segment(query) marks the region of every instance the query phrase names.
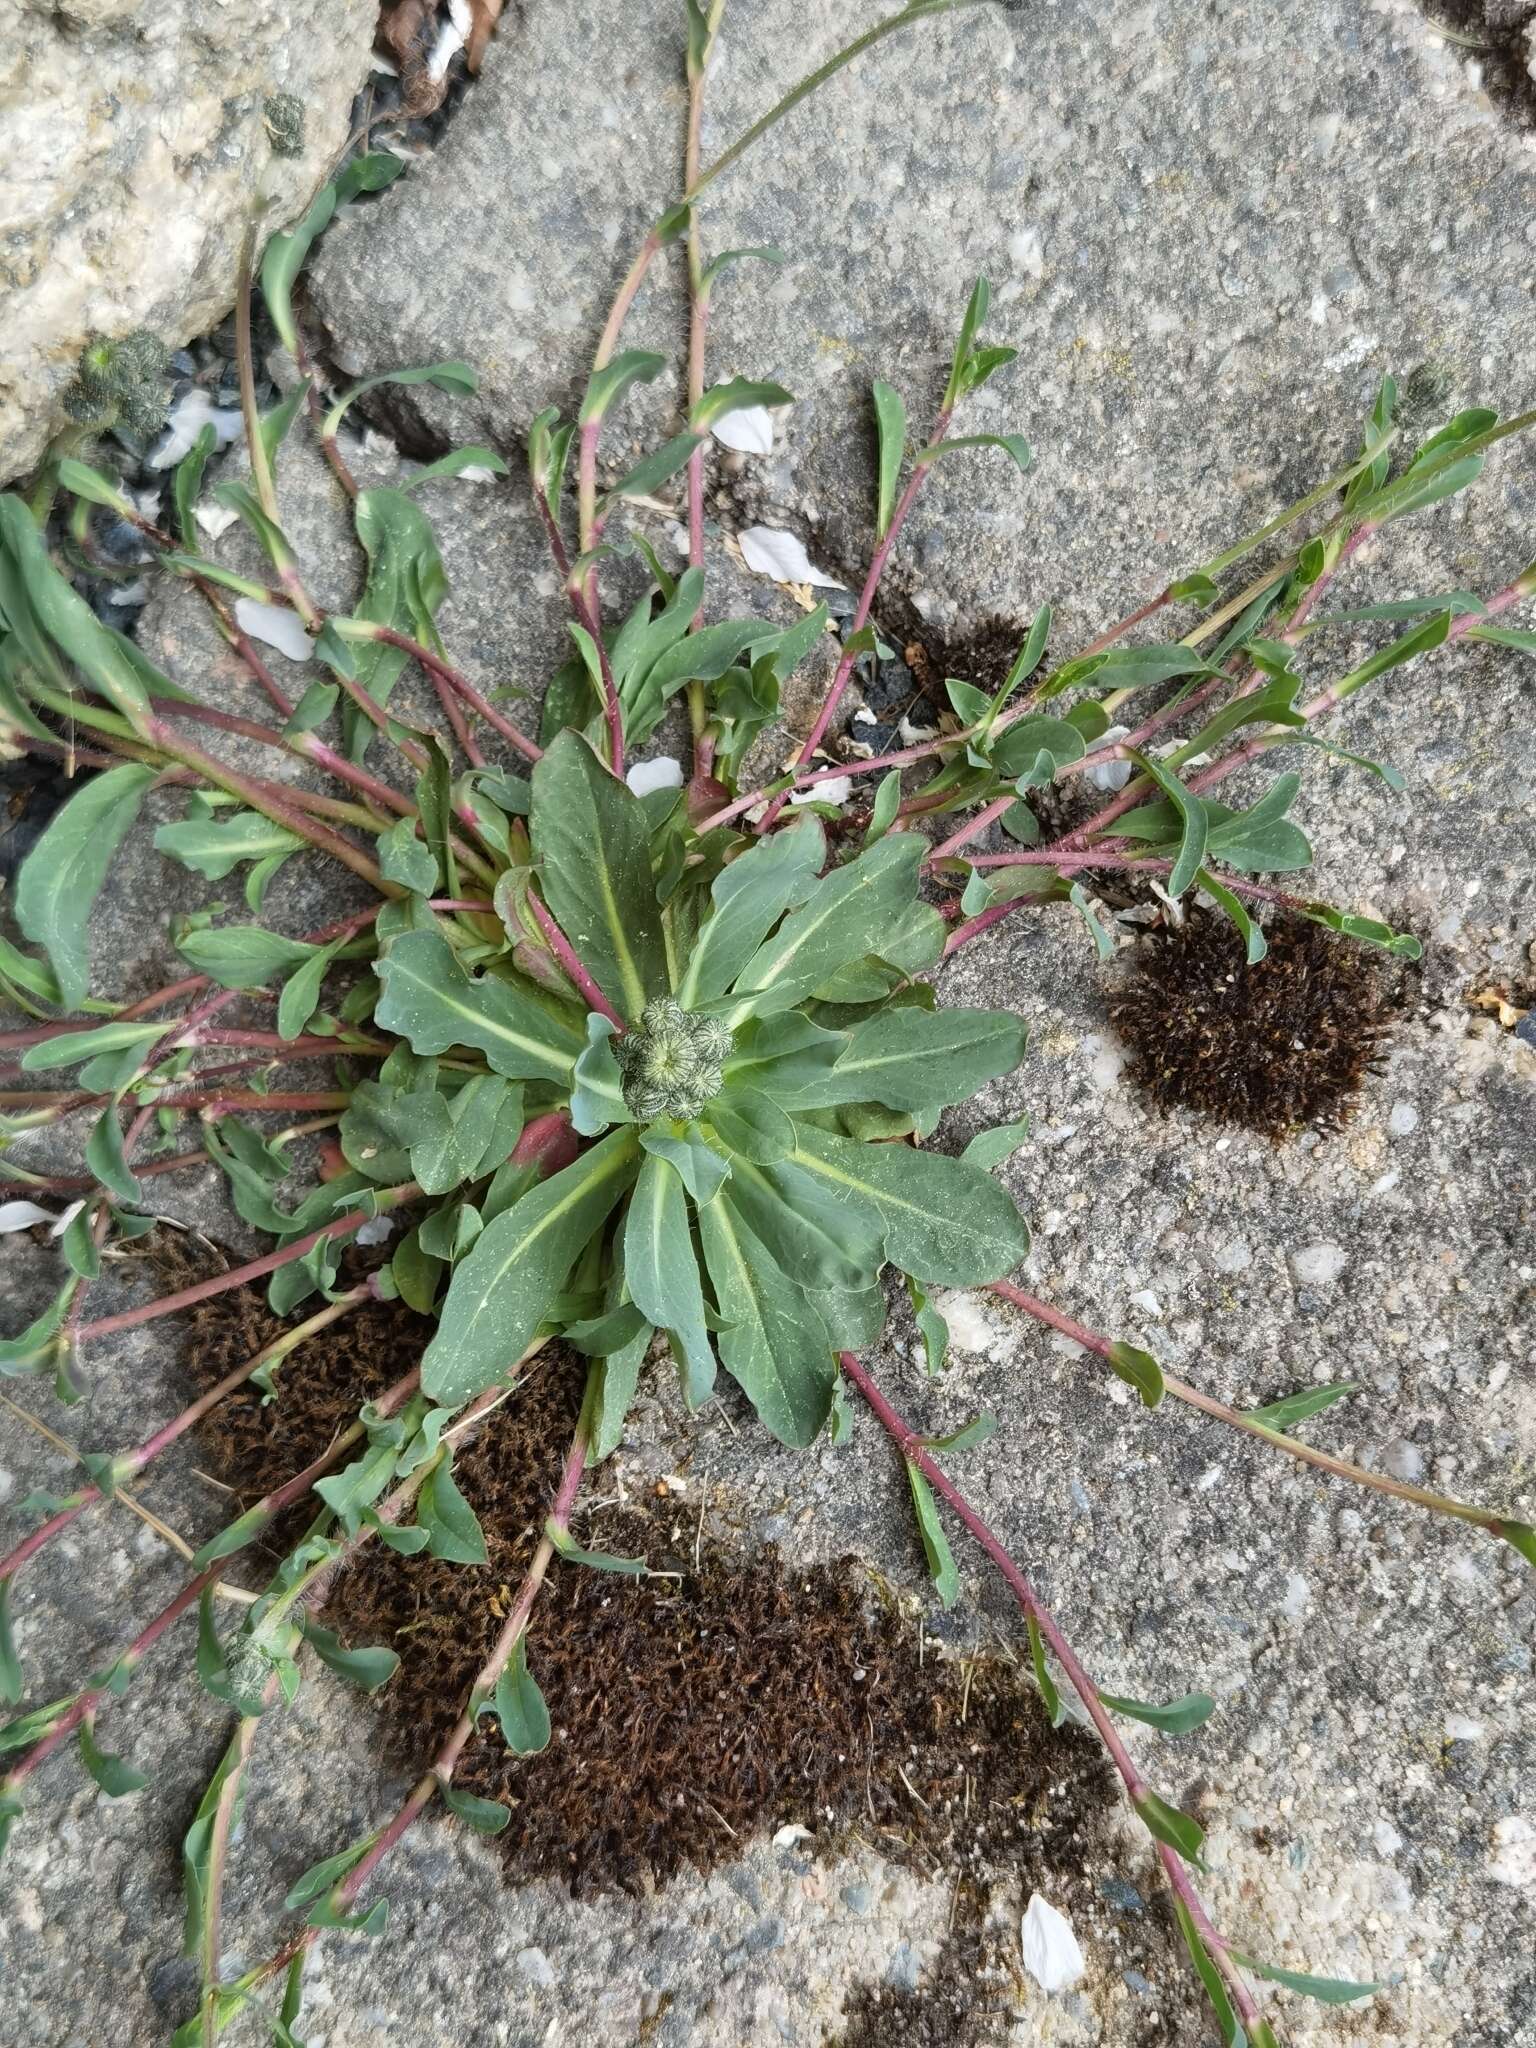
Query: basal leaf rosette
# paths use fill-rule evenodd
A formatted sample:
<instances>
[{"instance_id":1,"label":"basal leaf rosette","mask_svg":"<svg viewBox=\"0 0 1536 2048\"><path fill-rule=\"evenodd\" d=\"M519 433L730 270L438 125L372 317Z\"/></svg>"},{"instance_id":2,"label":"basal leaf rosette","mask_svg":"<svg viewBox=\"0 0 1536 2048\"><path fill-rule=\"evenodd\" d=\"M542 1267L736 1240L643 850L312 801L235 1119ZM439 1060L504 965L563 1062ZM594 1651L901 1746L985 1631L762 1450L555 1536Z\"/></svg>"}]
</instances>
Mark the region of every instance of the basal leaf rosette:
<instances>
[{"instance_id":1,"label":"basal leaf rosette","mask_svg":"<svg viewBox=\"0 0 1536 2048\"><path fill-rule=\"evenodd\" d=\"M891 1265L921 1287L978 1285L1005 1275L1027 1252L1027 1233L1010 1196L981 1166L922 1147L942 1111L1019 1064L1026 1034L1012 1013L935 1007L931 987L908 978L940 957L944 923L918 894L924 840L895 832L837 866L814 816L760 839L692 834L676 792L641 800L610 774L581 736L562 733L534 772L529 831L541 901L613 1014L586 1011L497 954L478 972L421 897L392 907L381 922L376 1023L403 1041L343 1120L348 1162L380 1183L409 1175L449 1200L410 1233L392 1263L402 1295L429 1308L446 1278L422 1385L433 1401L455 1408L494 1384L539 1332L558 1331L602 1363L594 1382L593 1454L612 1448L654 1331L665 1332L690 1406L705 1400L722 1365L782 1442L809 1444L831 1414L838 1351L870 1345L885 1324L882 1270ZM519 1133L553 1111L568 1117L583 1149L546 1179L520 1153Z\"/></svg>"}]
</instances>

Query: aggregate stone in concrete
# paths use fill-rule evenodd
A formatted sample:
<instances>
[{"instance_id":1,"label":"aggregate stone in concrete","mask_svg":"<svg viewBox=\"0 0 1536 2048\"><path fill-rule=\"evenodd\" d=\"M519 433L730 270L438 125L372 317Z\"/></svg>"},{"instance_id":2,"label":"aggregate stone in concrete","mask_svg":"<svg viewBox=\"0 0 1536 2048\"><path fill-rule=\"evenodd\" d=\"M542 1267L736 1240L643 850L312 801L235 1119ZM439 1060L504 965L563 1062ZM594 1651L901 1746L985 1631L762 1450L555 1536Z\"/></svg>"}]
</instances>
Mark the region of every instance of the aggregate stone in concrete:
<instances>
[{"instance_id":1,"label":"aggregate stone in concrete","mask_svg":"<svg viewBox=\"0 0 1536 2048\"><path fill-rule=\"evenodd\" d=\"M771 464L723 479L721 517L791 516L825 560L867 546L868 454L849 422L870 375L897 375L919 413L971 274L986 266L1023 364L976 423L1024 429L1040 449L1034 476L941 471L895 572L946 620L1058 601L1062 651L1298 492L1352 445L1376 375L1433 354L1451 362L1460 399L1528 400L1532 158L1414 12L1328 3L1274 14L1251 6L986 10L890 46L776 134L763 170L722 187L711 243L781 240L792 264L721 296L718 369L779 376L802 397ZM1090 947L1070 911L1021 912L950 966L943 999L1017 1006L1032 1028L1027 1062L940 1129L953 1148L983 1123L1029 1114L1033 1141L1003 1170L1035 1229L1024 1284L1238 1406L1343 1377L1359 1389L1304 1433L1344 1457L1530 1518L1536 1422L1532 1184L1536 1059L1464 995L1530 973L1536 922L1532 671L1515 656L1467 646L1394 676L1356 701L1339 737L1397 765L1406 792L1314 760L1297 813L1316 844L1318 891L1421 932L1428 955L1388 1057L1343 1133L1286 1144L1144 1108L1123 1071ZM1032 1575L1105 1686L1147 1699L1205 1686L1221 1710L1178 1744L1136 1731L1141 1768L1208 1826L1211 1910L1233 1940L1279 1963L1383 1982L1373 2008L1274 2007L1285 2038L1308 2047L1489 2048L1533 2027L1530 1707L1536 1583L1511 1550L1278 1457L1171 1403L1149 1416L1091 1360L982 1295L949 1300L954 1361L931 1383L899 1306L876 1364L914 1423L940 1432L989 1407L1002 1426L956 1473ZM326 1945L305 2023L310 2044L821 2043L852 1986L933 1961L950 1898L861 1854L837 1864L757 1844L736 1867L632 1903L499 1890L486 1846L434 1822L398 1853L388 1943ZM438 157L340 233L321 264L316 303L361 368L463 354L487 371L484 398L431 416L446 432L510 443L538 405L576 392L591 338L593 245L615 280L667 177L678 107L668 11L532 5L519 10ZM106 1997L121 2041L156 2042L187 2012L172 1847L220 1741L219 1716L187 1691L136 1691L116 1711L119 1746L156 1773L145 1800L108 1808L62 1764L36 1789L0 1925L16 1964L18 2041L63 2048ZM611 1475L616 1488L681 1474L713 1530L828 1558L855 1546L900 1584L923 1582L900 1471L863 1415L850 1448L777 1452L729 1394L690 1426L662 1376L644 1392ZM250 1962L270 1947L282 1886L389 1810L351 1704L317 1682L263 1744L230 1901L230 1947ZM433 499L462 614L444 613L449 646L481 675L539 674L559 644L530 529L509 491L478 497ZM17 1627L43 1699L115 1640L114 1595L147 1614L181 1568L119 1511L28 1574ZM1484 491L1383 536L1341 589L1341 602L1500 583L1529 558L1532 459L1517 442L1491 463ZM716 142L831 45L831 26L772 0L730 24L709 131ZM1150 2038L1151 1994L1094 1960L1093 1994L1073 2004L1020 1993L1013 2038L1130 2048ZM96 1448L178 1398L168 1348L145 1337L101 1357L93 1408L59 1424ZM144 834L106 911L100 958L134 970L169 899ZM1019 1642L1013 1611L956 1542L965 1595L934 1640ZM190 1459L144 1490L195 1541L220 1518ZM9 1412L0 1412L0 1460L24 1487L59 1477ZM45 1298L48 1254L7 1241L19 1313ZM676 302L643 299L634 339L676 345ZM1131 1836L1110 1881L1153 1892L1152 1865ZM197 627L184 612L158 622L161 655L190 654ZM1307 650L1321 676L1360 653L1345 634Z\"/></svg>"}]
</instances>

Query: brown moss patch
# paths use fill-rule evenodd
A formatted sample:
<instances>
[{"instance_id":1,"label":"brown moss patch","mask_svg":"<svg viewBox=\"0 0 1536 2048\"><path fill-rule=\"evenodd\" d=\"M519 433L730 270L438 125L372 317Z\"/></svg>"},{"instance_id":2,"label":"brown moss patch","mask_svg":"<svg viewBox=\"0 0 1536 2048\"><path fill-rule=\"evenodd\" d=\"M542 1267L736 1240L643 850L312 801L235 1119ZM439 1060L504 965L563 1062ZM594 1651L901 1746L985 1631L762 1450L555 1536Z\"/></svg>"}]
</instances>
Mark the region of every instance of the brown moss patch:
<instances>
[{"instance_id":1,"label":"brown moss patch","mask_svg":"<svg viewBox=\"0 0 1536 2048\"><path fill-rule=\"evenodd\" d=\"M577 1510L576 1534L588 1546L643 1556L660 1576L639 1581L558 1564L541 1592L529 1633L529 1662L549 1705L555 1735L542 1756L512 1756L489 1714L463 1756L455 1782L509 1806L513 1818L497 1840L510 1881L556 1876L577 1892L636 1891L737 1859L752 1841L792 1820L810 1827L823 1851L862 1842L958 1887L950 1941L916 1992L868 1988L851 1996L847 2048L891 2042L986 2044L995 2014L1016 2009L1017 1943L982 1927L993 1885L1042 1890L1072 1916L1086 1947L1159 1983L1161 2013L1185 2012L1182 1969L1163 1919L1114 1911L1099 1881L1119 1864L1118 1786L1096 1742L1074 1726L1052 1731L1028 1679L1003 1656L947 1661L923 1646L914 1620L856 1560L792 1570L773 1549L746 1554L675 1523L665 1501ZM387 1643L402 1666L374 1709L377 1737L388 1759L414 1772L434 1754L486 1656L535 1546L581 1400L584 1362L554 1350L457 1458L454 1472L487 1537L488 1563L468 1567L366 1547L336 1583L325 1619L349 1641ZM202 1460L215 1477L252 1499L326 1445L364 1399L411 1368L429 1328L395 1304L361 1309L292 1355L270 1407L247 1395L220 1405L203 1429ZM205 1385L274 1334L265 1307L249 1293L222 1297L191 1312L187 1353ZM1183 2039L1174 2020L1148 2039Z\"/></svg>"},{"instance_id":2,"label":"brown moss patch","mask_svg":"<svg viewBox=\"0 0 1536 2048\"><path fill-rule=\"evenodd\" d=\"M1393 1005L1383 969L1361 945L1334 937L1308 919L1283 910L1265 922L1268 955L1250 968L1239 935L1227 919L1194 907L1180 928L1159 931L1142 942L1133 978L1110 1003L1111 1021L1134 1055L1131 1076L1161 1107L1192 1109L1281 1138L1303 1126L1335 1128L1352 1115L1363 1080L1377 1065L1389 1035Z\"/></svg>"}]
</instances>

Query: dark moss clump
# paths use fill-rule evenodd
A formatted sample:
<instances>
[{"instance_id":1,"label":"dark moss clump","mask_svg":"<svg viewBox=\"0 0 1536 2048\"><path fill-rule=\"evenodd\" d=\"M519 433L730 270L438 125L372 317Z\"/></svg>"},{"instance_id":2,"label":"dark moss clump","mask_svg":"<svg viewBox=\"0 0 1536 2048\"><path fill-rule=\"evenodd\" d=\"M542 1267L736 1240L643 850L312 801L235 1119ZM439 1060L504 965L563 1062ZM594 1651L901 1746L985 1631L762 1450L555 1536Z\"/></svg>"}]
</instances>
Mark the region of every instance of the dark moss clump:
<instances>
[{"instance_id":1,"label":"dark moss clump","mask_svg":"<svg viewBox=\"0 0 1536 2048\"><path fill-rule=\"evenodd\" d=\"M1279 911L1264 925L1269 952L1250 968L1240 936L1225 917L1194 908L1180 928L1159 931L1142 942L1134 977L1110 1003L1111 1021L1134 1055L1131 1076L1161 1107L1194 1109L1280 1138L1304 1126L1334 1128L1349 1119L1365 1075L1376 1068L1390 1030L1392 1002L1380 967L1365 950L1293 912Z\"/></svg>"}]
</instances>

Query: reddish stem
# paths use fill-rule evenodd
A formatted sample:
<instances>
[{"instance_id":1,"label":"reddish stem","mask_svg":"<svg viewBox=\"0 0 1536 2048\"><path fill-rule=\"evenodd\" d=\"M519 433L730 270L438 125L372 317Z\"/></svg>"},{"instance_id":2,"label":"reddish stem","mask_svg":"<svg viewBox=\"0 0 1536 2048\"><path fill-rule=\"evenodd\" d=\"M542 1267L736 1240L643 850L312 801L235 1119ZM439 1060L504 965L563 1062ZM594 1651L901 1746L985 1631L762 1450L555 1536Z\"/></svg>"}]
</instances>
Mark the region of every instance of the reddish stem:
<instances>
[{"instance_id":1,"label":"reddish stem","mask_svg":"<svg viewBox=\"0 0 1536 2048\"><path fill-rule=\"evenodd\" d=\"M917 462L892 516L888 530L875 549L849 630L848 639L853 642L866 624L884 569L933 461ZM801 767L816 751L839 705L859 654L852 644L843 649L826 697L808 735L795 754L791 767ZM764 834L772 828L787 799L788 792L782 792L771 801L758 829ZM950 411L940 410L927 446L934 448L945 439L950 421Z\"/></svg>"},{"instance_id":2,"label":"reddish stem","mask_svg":"<svg viewBox=\"0 0 1536 2048\"><path fill-rule=\"evenodd\" d=\"M371 638L407 652L426 670L469 704L483 720L504 737L532 763L542 758L542 751L488 701L467 677L423 644L384 626L374 627Z\"/></svg>"},{"instance_id":3,"label":"reddish stem","mask_svg":"<svg viewBox=\"0 0 1536 2048\"><path fill-rule=\"evenodd\" d=\"M536 894L530 891L527 900L547 944L569 979L582 995L589 1008L611 1021L621 1034L625 1028L623 1020L609 1002L586 969L549 911Z\"/></svg>"},{"instance_id":4,"label":"reddish stem","mask_svg":"<svg viewBox=\"0 0 1536 2048\"><path fill-rule=\"evenodd\" d=\"M914 1465L948 1505L1003 1578L1025 1615L1032 1619L1061 1666L1105 1746L1134 1806L1144 1803L1149 1791L1097 1690L1058 1625L1008 1551L932 1457L923 1438L910 1428L885 1398L867 1370L851 1352L839 1353L841 1367L909 1464ZM1234 2008L1250 2029L1260 2020L1259 2009L1226 1944L1211 1923L1178 1854L1162 1842L1153 1843L1166 1876L1228 1986Z\"/></svg>"},{"instance_id":5,"label":"reddish stem","mask_svg":"<svg viewBox=\"0 0 1536 2048\"><path fill-rule=\"evenodd\" d=\"M158 1299L84 1326L78 1334L82 1342L159 1318L254 1281L302 1257L323 1241L348 1234L369 1219L370 1212L359 1208L331 1221L288 1245L247 1264ZM378 1208L390 1208L420 1192L413 1181L378 1191ZM332 1106L330 1099L317 1106Z\"/></svg>"}]
</instances>

